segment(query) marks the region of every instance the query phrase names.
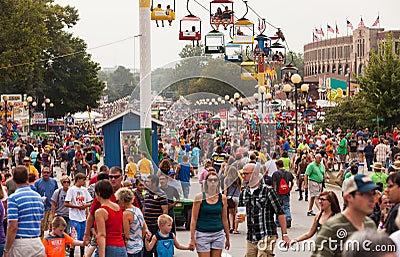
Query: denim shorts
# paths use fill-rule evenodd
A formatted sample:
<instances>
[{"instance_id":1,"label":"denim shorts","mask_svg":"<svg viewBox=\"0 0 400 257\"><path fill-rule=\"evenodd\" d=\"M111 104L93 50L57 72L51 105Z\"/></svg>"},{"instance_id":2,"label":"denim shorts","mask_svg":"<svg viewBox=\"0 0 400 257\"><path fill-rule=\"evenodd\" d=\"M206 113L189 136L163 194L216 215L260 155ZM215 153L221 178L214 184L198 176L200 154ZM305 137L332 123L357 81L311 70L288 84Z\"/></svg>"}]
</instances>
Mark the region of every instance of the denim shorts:
<instances>
[{"instance_id":1,"label":"denim shorts","mask_svg":"<svg viewBox=\"0 0 400 257\"><path fill-rule=\"evenodd\" d=\"M105 256L120 257L127 257L127 252L125 247L110 246L106 246L105 251ZM99 257L98 248L96 246L95 257Z\"/></svg>"},{"instance_id":2,"label":"denim shorts","mask_svg":"<svg viewBox=\"0 0 400 257\"><path fill-rule=\"evenodd\" d=\"M223 250L225 245L225 234L224 230L223 230L216 232L201 232L196 230L195 232L196 248L197 252L211 252L211 249L218 250Z\"/></svg>"}]
</instances>

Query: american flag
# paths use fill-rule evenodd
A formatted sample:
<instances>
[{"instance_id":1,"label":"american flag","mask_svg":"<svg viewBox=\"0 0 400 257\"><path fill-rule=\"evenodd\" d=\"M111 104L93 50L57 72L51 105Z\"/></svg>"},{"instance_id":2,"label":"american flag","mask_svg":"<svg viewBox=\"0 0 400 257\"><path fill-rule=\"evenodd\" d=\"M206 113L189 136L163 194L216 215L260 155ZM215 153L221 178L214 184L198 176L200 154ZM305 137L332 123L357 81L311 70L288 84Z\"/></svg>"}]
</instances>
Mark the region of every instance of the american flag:
<instances>
[{"instance_id":1,"label":"american flag","mask_svg":"<svg viewBox=\"0 0 400 257\"><path fill-rule=\"evenodd\" d=\"M336 27L336 34L339 34L339 30L337 24Z\"/></svg>"},{"instance_id":2,"label":"american flag","mask_svg":"<svg viewBox=\"0 0 400 257\"><path fill-rule=\"evenodd\" d=\"M322 28L321 26L320 33L324 38L324 33L322 29Z\"/></svg>"},{"instance_id":3,"label":"american flag","mask_svg":"<svg viewBox=\"0 0 400 257\"><path fill-rule=\"evenodd\" d=\"M314 32L313 35L313 42L319 41L319 39L317 35L316 36Z\"/></svg>"},{"instance_id":4,"label":"american flag","mask_svg":"<svg viewBox=\"0 0 400 257\"><path fill-rule=\"evenodd\" d=\"M358 27L365 27L365 25L363 20L361 17L360 23L359 21Z\"/></svg>"},{"instance_id":5,"label":"american flag","mask_svg":"<svg viewBox=\"0 0 400 257\"><path fill-rule=\"evenodd\" d=\"M330 33L335 33L332 27L328 24L327 27L327 31L332 32Z\"/></svg>"},{"instance_id":6,"label":"american flag","mask_svg":"<svg viewBox=\"0 0 400 257\"><path fill-rule=\"evenodd\" d=\"M379 18L379 14L376 20L373 24L372 27L376 26L380 23Z\"/></svg>"},{"instance_id":7,"label":"american flag","mask_svg":"<svg viewBox=\"0 0 400 257\"><path fill-rule=\"evenodd\" d=\"M351 27L349 28L353 29L353 27L352 23L348 20L346 20L347 24L347 27Z\"/></svg>"}]
</instances>

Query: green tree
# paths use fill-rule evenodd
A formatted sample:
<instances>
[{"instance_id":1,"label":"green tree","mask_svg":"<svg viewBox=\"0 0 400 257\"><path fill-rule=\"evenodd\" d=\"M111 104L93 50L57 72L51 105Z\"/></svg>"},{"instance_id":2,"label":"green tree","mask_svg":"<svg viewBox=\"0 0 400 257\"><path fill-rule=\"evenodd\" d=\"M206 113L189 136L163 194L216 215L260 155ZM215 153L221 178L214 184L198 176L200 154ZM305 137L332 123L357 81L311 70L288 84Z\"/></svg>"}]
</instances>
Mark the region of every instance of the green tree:
<instances>
[{"instance_id":1,"label":"green tree","mask_svg":"<svg viewBox=\"0 0 400 257\"><path fill-rule=\"evenodd\" d=\"M391 34L386 37L385 42L381 43L379 53L371 52L367 65L364 70L364 76L360 75L357 79L360 85L361 89L360 95L368 105L375 118L385 118L381 125L389 127L398 124L400 117L400 93L399 89L400 85L400 58L399 53L394 51L394 44L393 35Z\"/></svg>"},{"instance_id":2,"label":"green tree","mask_svg":"<svg viewBox=\"0 0 400 257\"><path fill-rule=\"evenodd\" d=\"M44 96L50 98L56 107L49 113L56 118L68 112L85 111L87 106L96 107L104 86L98 79L97 74L100 65L91 61L91 56L86 53L87 47L86 43L82 40L65 31L65 29L73 27L78 22L78 15L76 10L69 6L63 7L59 5L53 4L54 0L33 1L35 0L18 1L4 0L1 5L2 15L0 22L1 29L0 34L0 90L7 93L16 93L33 95L40 104Z\"/></svg>"}]
</instances>

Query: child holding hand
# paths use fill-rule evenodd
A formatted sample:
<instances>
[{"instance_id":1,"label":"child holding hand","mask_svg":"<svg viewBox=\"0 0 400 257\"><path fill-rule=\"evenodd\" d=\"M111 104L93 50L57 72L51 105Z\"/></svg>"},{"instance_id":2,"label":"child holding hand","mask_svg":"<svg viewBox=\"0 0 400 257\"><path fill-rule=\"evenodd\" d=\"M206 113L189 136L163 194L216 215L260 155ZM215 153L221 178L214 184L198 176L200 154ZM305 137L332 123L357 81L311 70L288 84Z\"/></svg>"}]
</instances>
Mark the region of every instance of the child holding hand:
<instances>
[{"instance_id":1,"label":"child holding hand","mask_svg":"<svg viewBox=\"0 0 400 257\"><path fill-rule=\"evenodd\" d=\"M150 234L146 236L145 244L147 251L151 251L156 244L156 250L159 257L173 257L174 253L174 249L173 244L177 249L184 250L193 250L189 246L185 246L179 243L175 235L171 232L173 219L167 214L159 215L158 221L159 231L151 238Z\"/></svg>"}]
</instances>

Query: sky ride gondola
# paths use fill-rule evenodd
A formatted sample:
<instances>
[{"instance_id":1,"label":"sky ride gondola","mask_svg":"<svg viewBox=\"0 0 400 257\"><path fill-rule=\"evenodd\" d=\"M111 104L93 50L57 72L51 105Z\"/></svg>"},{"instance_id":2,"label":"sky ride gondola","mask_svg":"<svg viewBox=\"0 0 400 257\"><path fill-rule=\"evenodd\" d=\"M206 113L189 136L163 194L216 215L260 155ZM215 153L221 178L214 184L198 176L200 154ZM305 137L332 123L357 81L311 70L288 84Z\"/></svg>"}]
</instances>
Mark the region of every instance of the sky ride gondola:
<instances>
[{"instance_id":1,"label":"sky ride gondola","mask_svg":"<svg viewBox=\"0 0 400 257\"><path fill-rule=\"evenodd\" d=\"M234 23L233 30L233 43L236 44L249 44L253 45L254 41L254 23L246 18L244 17L247 15L248 11L248 6L247 1L243 1L245 4L247 9L245 15Z\"/></svg>"},{"instance_id":2,"label":"sky ride gondola","mask_svg":"<svg viewBox=\"0 0 400 257\"><path fill-rule=\"evenodd\" d=\"M244 80L257 80L258 76L257 65L258 64L253 61L248 60L250 61L241 62L241 79Z\"/></svg>"},{"instance_id":3,"label":"sky ride gondola","mask_svg":"<svg viewBox=\"0 0 400 257\"><path fill-rule=\"evenodd\" d=\"M224 34L216 30L211 31L205 35L205 54L220 54L225 53L225 47Z\"/></svg>"},{"instance_id":4,"label":"sky ride gondola","mask_svg":"<svg viewBox=\"0 0 400 257\"><path fill-rule=\"evenodd\" d=\"M193 45L194 45L194 41L197 41L197 45L201 38L201 19L191 13L189 9L189 0L187 0L187 9L189 13L190 14L186 16L181 19L180 22L179 40L186 40L193 41Z\"/></svg>"},{"instance_id":5,"label":"sky ride gondola","mask_svg":"<svg viewBox=\"0 0 400 257\"><path fill-rule=\"evenodd\" d=\"M228 26L235 23L233 12L233 0L214 0L210 2L210 22L211 26L217 30L219 30L219 26L222 24L226 31Z\"/></svg>"},{"instance_id":6,"label":"sky ride gondola","mask_svg":"<svg viewBox=\"0 0 400 257\"><path fill-rule=\"evenodd\" d=\"M151 3L151 20L168 20L170 21L175 20L175 1L177 0L167 0L169 1L163 0L159 0L157 6L154 6L154 0L152 0ZM162 3L164 2L166 3L164 7L163 8ZM170 8L167 7L169 6Z\"/></svg>"},{"instance_id":7,"label":"sky ride gondola","mask_svg":"<svg viewBox=\"0 0 400 257\"><path fill-rule=\"evenodd\" d=\"M225 47L225 61L235 62L239 62L241 63L243 62L242 49L242 45L238 44L235 44L231 42L229 43L227 43Z\"/></svg>"}]
</instances>

